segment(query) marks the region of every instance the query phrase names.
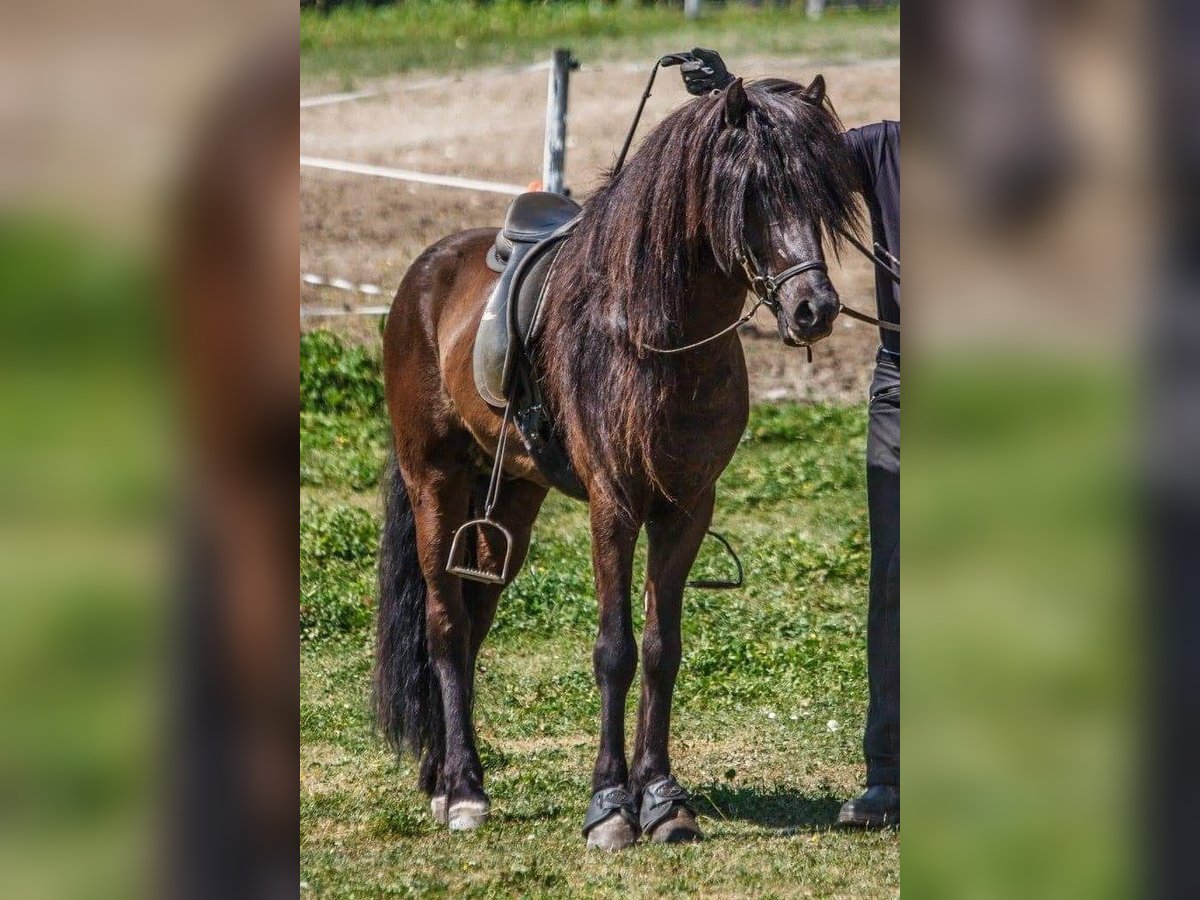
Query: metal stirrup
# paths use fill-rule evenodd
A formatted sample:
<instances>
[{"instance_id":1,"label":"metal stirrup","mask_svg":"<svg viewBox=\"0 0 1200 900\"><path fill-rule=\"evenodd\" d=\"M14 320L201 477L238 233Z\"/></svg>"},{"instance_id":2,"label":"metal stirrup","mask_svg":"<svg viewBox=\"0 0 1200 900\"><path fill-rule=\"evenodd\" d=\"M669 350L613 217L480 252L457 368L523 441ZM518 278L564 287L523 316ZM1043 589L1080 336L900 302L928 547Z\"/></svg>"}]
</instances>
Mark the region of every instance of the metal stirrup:
<instances>
[{"instance_id":1,"label":"metal stirrup","mask_svg":"<svg viewBox=\"0 0 1200 900\"><path fill-rule=\"evenodd\" d=\"M464 522L454 533L445 572L466 579L484 583L503 585L509 581L513 541L512 533L503 525L491 517L498 499L509 428L511 422L513 402L510 397L505 406L491 478L485 499L484 516ZM482 535L487 528L503 538L505 546L503 562L499 573L469 566L465 560L467 547L465 537L469 534Z\"/></svg>"}]
</instances>

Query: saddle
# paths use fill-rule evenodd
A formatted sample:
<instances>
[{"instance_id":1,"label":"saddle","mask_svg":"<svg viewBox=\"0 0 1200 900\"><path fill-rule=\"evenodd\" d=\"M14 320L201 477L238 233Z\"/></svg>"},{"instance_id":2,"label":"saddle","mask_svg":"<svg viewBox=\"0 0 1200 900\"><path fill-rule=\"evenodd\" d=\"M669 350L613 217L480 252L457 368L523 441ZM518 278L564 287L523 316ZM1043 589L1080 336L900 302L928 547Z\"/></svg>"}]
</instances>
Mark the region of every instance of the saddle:
<instances>
[{"instance_id":1,"label":"saddle","mask_svg":"<svg viewBox=\"0 0 1200 900\"><path fill-rule=\"evenodd\" d=\"M544 287L551 265L563 240L570 232L580 212L579 205L567 197L547 192L528 192L515 198L507 210L504 223L487 255L487 266L502 275L486 304L474 344L473 369L476 386L482 398L493 407L502 408L507 403L519 354L536 338Z\"/></svg>"},{"instance_id":2,"label":"saddle","mask_svg":"<svg viewBox=\"0 0 1200 900\"><path fill-rule=\"evenodd\" d=\"M545 299L545 286L556 255L578 220L581 207L567 197L547 192L528 192L515 198L507 210L504 223L486 257L487 266L501 275L486 303L473 347L473 374L479 395L492 407L503 409L512 402L511 416L534 463L553 486L578 499L586 499L586 493L570 463L554 423L546 407L529 352L537 338L541 323L540 313Z\"/></svg>"}]
</instances>

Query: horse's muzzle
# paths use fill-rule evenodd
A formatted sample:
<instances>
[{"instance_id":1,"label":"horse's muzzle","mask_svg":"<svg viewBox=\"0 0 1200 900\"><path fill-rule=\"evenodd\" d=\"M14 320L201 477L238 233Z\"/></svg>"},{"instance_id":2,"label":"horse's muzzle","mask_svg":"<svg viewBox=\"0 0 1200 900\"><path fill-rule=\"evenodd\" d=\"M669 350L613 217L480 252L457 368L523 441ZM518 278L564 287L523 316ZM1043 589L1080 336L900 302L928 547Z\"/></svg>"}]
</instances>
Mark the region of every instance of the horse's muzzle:
<instances>
[{"instance_id":1,"label":"horse's muzzle","mask_svg":"<svg viewBox=\"0 0 1200 900\"><path fill-rule=\"evenodd\" d=\"M839 308L835 305L829 313L819 315L812 319L803 323L792 322L786 314L781 312L777 317L777 323L781 340L786 346L795 347L816 343L832 334L833 324Z\"/></svg>"}]
</instances>

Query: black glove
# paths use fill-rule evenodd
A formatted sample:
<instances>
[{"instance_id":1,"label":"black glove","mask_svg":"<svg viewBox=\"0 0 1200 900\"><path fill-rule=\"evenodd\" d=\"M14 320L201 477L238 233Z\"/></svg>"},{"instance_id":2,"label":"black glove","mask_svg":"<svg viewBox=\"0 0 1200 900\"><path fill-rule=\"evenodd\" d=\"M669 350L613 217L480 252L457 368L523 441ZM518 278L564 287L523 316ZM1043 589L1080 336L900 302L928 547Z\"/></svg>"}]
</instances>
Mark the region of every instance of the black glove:
<instances>
[{"instance_id":1,"label":"black glove","mask_svg":"<svg viewBox=\"0 0 1200 900\"><path fill-rule=\"evenodd\" d=\"M681 72L687 91L694 95L703 95L715 90L722 90L736 78L729 73L720 55L716 51L699 48L694 48L689 55L693 58L681 65Z\"/></svg>"}]
</instances>

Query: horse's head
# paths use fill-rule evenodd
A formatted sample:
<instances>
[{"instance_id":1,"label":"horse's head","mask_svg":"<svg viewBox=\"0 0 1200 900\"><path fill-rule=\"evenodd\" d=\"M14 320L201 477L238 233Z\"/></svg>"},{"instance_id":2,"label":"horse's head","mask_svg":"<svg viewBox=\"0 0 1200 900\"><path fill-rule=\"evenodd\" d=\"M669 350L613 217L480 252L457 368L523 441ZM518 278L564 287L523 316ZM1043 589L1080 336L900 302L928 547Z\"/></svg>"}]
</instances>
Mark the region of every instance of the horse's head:
<instances>
[{"instance_id":1,"label":"horse's head","mask_svg":"<svg viewBox=\"0 0 1200 900\"><path fill-rule=\"evenodd\" d=\"M826 271L823 236L836 246L842 230L855 227L859 213L854 196L854 177L838 120L826 100L824 79L818 75L808 87L776 78L745 85L738 79L714 99L723 106L724 131L713 150L718 154L713 166L713 196L727 196L734 205L724 212L714 232L714 251L723 266L767 303L776 316L781 340L792 346L810 344L829 335L841 301Z\"/></svg>"}]
</instances>

